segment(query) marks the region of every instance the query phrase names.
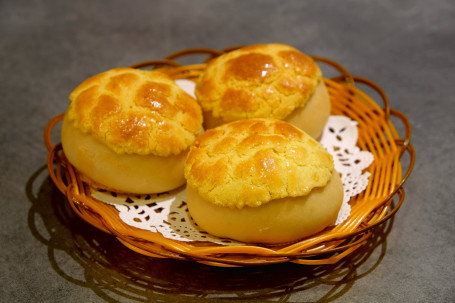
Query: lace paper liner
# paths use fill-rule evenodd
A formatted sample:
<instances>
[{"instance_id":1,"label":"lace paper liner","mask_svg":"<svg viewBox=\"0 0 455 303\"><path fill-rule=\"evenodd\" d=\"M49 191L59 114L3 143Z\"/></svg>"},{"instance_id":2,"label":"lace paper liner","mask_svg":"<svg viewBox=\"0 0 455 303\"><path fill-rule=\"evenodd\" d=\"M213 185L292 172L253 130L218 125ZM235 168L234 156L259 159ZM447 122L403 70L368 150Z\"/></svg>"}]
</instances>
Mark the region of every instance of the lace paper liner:
<instances>
[{"instance_id":1,"label":"lace paper liner","mask_svg":"<svg viewBox=\"0 0 455 303\"><path fill-rule=\"evenodd\" d=\"M141 229L161 233L164 237L180 241L207 241L227 245L237 245L242 244L233 240L219 238L211 235L199 228L189 214L186 202L186 191L183 187L173 191L159 194L141 195L134 196L118 194L113 192L103 191L91 188L91 194L93 198L112 205L118 210L120 219L128 225ZM362 151L356 145L358 137L357 122L343 116L330 116L322 135L320 142L333 157L336 171L340 174L344 189L344 196L342 206L338 215L335 226L346 220L350 214L351 208L348 202L354 196L360 193L367 187L370 173L362 171L373 162L373 155L367 151ZM194 83L188 80L177 80L178 84L190 94L194 92Z\"/></svg>"}]
</instances>

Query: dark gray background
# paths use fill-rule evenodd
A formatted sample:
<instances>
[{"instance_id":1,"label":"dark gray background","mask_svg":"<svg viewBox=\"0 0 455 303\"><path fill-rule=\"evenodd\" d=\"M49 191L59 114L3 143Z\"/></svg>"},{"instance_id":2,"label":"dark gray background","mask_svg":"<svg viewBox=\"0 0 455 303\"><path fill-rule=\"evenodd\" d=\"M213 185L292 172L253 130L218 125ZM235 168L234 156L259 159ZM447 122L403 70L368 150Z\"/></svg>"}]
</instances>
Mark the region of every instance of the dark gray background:
<instances>
[{"instance_id":1,"label":"dark gray background","mask_svg":"<svg viewBox=\"0 0 455 303\"><path fill-rule=\"evenodd\" d=\"M451 0L361 1L221 1L217 0L167 1L77 1L1 0L0 5L0 142L1 146L0 171L1 214L0 225L0 302L193 302L249 301L260 302L455 302L454 153L455 76L455 6ZM43 128L48 120L66 109L70 91L86 77L117 66L126 66L145 60L161 58L177 50L193 47L224 48L228 46L277 42L289 44L308 54L327 57L339 62L353 73L374 80L387 92L392 108L405 112L413 127L412 141L417 153L417 161L413 173L405 186L407 195L404 204L393 221L377 230L370 244L352 256L333 266L311 267L288 264L264 268L242 269L214 268L194 263L146 258L125 248L115 240L81 221L69 211L63 198L49 180L45 168L46 152L42 138Z\"/></svg>"}]
</instances>

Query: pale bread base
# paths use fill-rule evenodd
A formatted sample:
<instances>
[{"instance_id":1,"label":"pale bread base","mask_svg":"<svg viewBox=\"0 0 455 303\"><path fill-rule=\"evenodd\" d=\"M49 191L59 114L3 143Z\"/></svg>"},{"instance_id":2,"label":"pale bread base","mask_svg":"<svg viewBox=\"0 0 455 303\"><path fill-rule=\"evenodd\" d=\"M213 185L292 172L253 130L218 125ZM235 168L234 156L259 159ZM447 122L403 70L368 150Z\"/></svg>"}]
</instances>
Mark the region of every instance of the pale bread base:
<instances>
[{"instance_id":1,"label":"pale bread base","mask_svg":"<svg viewBox=\"0 0 455 303\"><path fill-rule=\"evenodd\" d=\"M321 136L325 125L329 117L331 108L330 98L325 85L323 81L320 81L316 87L314 92L308 101L305 106L297 108L283 120L288 122L296 126L307 133L314 138L317 139ZM216 127L225 123L220 117L214 117L211 112L204 111L203 114L204 120L203 124L205 129L208 129Z\"/></svg>"},{"instance_id":2,"label":"pale bread base","mask_svg":"<svg viewBox=\"0 0 455 303\"><path fill-rule=\"evenodd\" d=\"M124 193L145 194L166 192L179 187L185 184L184 171L184 167L187 151L181 153L175 156L163 157L152 155L118 154L88 134L84 134L65 118L62 125L61 139L64 152L69 162L82 174L95 185L102 188Z\"/></svg>"},{"instance_id":3,"label":"pale bread base","mask_svg":"<svg viewBox=\"0 0 455 303\"><path fill-rule=\"evenodd\" d=\"M296 109L283 120L286 121L301 129L315 139L319 139L322 134L324 127L327 122L330 115L331 108L330 99L327 89L323 81L320 81L318 85L316 86L315 91L304 107L300 107Z\"/></svg>"},{"instance_id":4,"label":"pale bread base","mask_svg":"<svg viewBox=\"0 0 455 303\"><path fill-rule=\"evenodd\" d=\"M325 187L313 189L308 196L300 197L290 197L273 200L264 205L257 207L244 207L240 209L220 206L203 199L194 188L187 187L187 202L189 211L194 220L202 229L211 234L223 238L228 238L247 243L279 244L298 240L314 234L335 223L343 198L343 186L339 175L334 171L331 179Z\"/></svg>"}]
</instances>

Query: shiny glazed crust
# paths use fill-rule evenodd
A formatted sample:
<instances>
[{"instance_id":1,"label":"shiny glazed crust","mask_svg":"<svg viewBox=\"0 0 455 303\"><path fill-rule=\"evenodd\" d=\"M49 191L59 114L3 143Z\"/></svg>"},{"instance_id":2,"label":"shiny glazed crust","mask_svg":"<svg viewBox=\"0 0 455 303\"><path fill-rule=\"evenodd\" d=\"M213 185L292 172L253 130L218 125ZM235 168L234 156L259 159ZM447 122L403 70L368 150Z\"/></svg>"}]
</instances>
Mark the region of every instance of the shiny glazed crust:
<instances>
[{"instance_id":1,"label":"shiny glazed crust","mask_svg":"<svg viewBox=\"0 0 455 303\"><path fill-rule=\"evenodd\" d=\"M207 131L198 138L190 149L185 165L185 176L188 186L194 188L203 199L220 206L240 209L246 206L257 207L276 199L288 197L296 197L308 195L313 188L325 186L330 180L333 170L333 160L330 154L316 141L307 134L289 123L274 119L247 119L231 122Z\"/></svg>"},{"instance_id":2,"label":"shiny glazed crust","mask_svg":"<svg viewBox=\"0 0 455 303\"><path fill-rule=\"evenodd\" d=\"M259 44L246 47L224 54L209 62L204 72L198 80L195 92L197 98L200 103L204 113L205 127L210 128L228 122L240 119L253 118L269 118L284 119L297 108L304 107L313 94L317 85L322 82L322 75L319 68L312 58L302 53L293 47L281 44Z\"/></svg>"},{"instance_id":3,"label":"shiny glazed crust","mask_svg":"<svg viewBox=\"0 0 455 303\"><path fill-rule=\"evenodd\" d=\"M177 155L188 149L202 129L202 116L201 109L196 100L183 91L169 76L157 71L148 71L129 68L116 68L94 76L82 82L70 95L71 103L66 114L67 118L74 126L85 134L89 134L117 153L145 155L151 154L164 157L172 155Z\"/></svg>"}]
</instances>

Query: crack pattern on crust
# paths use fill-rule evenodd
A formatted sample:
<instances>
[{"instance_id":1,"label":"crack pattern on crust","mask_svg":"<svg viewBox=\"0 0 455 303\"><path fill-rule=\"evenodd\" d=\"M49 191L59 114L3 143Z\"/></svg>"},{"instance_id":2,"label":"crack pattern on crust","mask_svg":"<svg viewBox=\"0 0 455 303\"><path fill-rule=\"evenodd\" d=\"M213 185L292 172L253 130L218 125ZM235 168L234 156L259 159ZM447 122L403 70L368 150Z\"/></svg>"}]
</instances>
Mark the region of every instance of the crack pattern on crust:
<instances>
[{"instance_id":1,"label":"crack pattern on crust","mask_svg":"<svg viewBox=\"0 0 455 303\"><path fill-rule=\"evenodd\" d=\"M294 197L307 195L313 188L326 186L332 175L333 167L332 156L316 141L308 135L289 123L274 119L251 119L235 121L207 131L197 139L190 149L185 166L185 176L187 180L187 185L195 189L201 197L213 203L224 206L241 208L245 206L257 207L272 200L290 196Z\"/></svg>"},{"instance_id":2,"label":"crack pattern on crust","mask_svg":"<svg viewBox=\"0 0 455 303\"><path fill-rule=\"evenodd\" d=\"M259 44L242 48L225 54L209 62L204 72L198 80L195 92L204 112L210 112L213 117L220 118L224 123L240 119L253 118L265 118L270 117L278 119L285 119L294 109L304 106L313 93L318 82L322 80L321 71L313 59L290 46L281 44Z\"/></svg>"},{"instance_id":3,"label":"crack pattern on crust","mask_svg":"<svg viewBox=\"0 0 455 303\"><path fill-rule=\"evenodd\" d=\"M67 112L68 117L82 132L91 134L117 153L124 153L144 155L151 154L162 156L176 155L185 150L192 144L202 127L202 114L201 109L197 101L183 90L168 76L158 71L150 71L127 68L116 68L94 76L82 82L70 95L71 103Z\"/></svg>"}]
</instances>

